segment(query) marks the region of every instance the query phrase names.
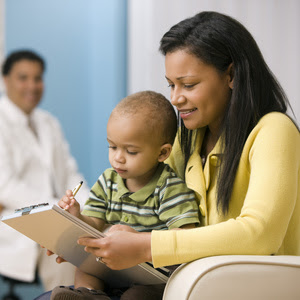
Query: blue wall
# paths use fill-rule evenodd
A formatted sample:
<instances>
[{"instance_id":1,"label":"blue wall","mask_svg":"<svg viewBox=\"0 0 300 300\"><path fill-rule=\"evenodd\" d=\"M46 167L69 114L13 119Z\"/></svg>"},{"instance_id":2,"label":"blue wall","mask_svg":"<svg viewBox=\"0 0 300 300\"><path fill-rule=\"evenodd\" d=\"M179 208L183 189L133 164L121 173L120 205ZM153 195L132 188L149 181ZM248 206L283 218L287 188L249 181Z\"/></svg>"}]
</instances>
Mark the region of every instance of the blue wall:
<instances>
[{"instance_id":1,"label":"blue wall","mask_svg":"<svg viewBox=\"0 0 300 300\"><path fill-rule=\"evenodd\" d=\"M109 166L106 136L106 123L111 111L118 101L126 95L126 26L127 4L126 0L49 0L45 1L37 0L10 0L5 2L6 10L5 21L6 33L5 47L7 52L20 48L30 48L35 50L43 56L47 63L47 69L45 75L45 94L41 106L54 114L61 122L65 134L70 144L71 151L78 163L80 170L84 175L90 186L95 182L101 172Z\"/></svg>"},{"instance_id":2,"label":"blue wall","mask_svg":"<svg viewBox=\"0 0 300 300\"><path fill-rule=\"evenodd\" d=\"M45 75L45 93L41 107L51 112L60 120L71 150L78 163L80 170L88 181L89 187L95 182L101 172L109 166L106 136L106 124L111 111L118 101L126 95L126 44L127 4L126 0L10 0L5 2L5 24L6 32L5 43L6 53L19 48L29 48L37 51L44 57L47 63L47 69ZM18 295L22 295L22 299L32 299L43 291L40 285L36 286L20 285L17 289ZM7 292L8 286L0 280L0 297Z\"/></svg>"}]
</instances>

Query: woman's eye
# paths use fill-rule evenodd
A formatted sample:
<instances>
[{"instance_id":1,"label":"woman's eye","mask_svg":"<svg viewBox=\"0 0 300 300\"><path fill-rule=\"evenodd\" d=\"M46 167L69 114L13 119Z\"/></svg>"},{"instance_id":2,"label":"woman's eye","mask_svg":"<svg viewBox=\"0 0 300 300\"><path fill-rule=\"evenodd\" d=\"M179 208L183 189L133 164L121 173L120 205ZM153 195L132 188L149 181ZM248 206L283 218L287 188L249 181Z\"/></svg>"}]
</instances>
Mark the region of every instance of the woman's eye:
<instances>
[{"instance_id":1,"label":"woman's eye","mask_svg":"<svg viewBox=\"0 0 300 300\"><path fill-rule=\"evenodd\" d=\"M194 87L196 85L192 84L186 84L183 86L187 89L190 89Z\"/></svg>"},{"instance_id":2,"label":"woman's eye","mask_svg":"<svg viewBox=\"0 0 300 300\"><path fill-rule=\"evenodd\" d=\"M168 86L168 87L173 88L174 88L174 84L169 83Z\"/></svg>"},{"instance_id":3,"label":"woman's eye","mask_svg":"<svg viewBox=\"0 0 300 300\"><path fill-rule=\"evenodd\" d=\"M117 148L114 146L108 146L109 149L115 150Z\"/></svg>"}]
</instances>

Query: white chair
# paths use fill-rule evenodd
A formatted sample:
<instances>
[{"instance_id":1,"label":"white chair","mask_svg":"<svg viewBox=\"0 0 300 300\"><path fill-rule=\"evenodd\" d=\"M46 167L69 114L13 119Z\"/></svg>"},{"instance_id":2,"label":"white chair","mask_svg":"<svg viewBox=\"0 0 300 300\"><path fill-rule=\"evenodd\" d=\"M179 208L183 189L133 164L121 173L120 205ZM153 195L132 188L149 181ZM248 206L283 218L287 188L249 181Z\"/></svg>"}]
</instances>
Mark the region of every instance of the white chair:
<instances>
[{"instance_id":1,"label":"white chair","mask_svg":"<svg viewBox=\"0 0 300 300\"><path fill-rule=\"evenodd\" d=\"M227 256L216 256L204 258L193 262L181 265L171 276L167 284L164 294L163 300L251 300L300 300L300 256L265 256L229 255Z\"/></svg>"}]
</instances>

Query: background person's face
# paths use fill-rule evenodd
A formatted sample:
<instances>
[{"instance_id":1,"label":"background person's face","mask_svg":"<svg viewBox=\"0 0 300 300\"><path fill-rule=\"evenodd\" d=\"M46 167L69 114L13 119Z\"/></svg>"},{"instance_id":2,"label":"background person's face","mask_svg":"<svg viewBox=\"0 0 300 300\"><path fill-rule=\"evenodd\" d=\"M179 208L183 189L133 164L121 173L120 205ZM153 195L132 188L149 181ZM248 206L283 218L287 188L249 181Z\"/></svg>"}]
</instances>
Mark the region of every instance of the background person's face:
<instances>
[{"instance_id":1,"label":"background person's face","mask_svg":"<svg viewBox=\"0 0 300 300\"><path fill-rule=\"evenodd\" d=\"M42 76L43 72L42 67L39 62L24 59L17 62L13 65L11 70L9 74L4 77L4 80L6 88L6 92L10 100L12 101L21 109L27 114L30 114L32 111L39 103L43 94L43 89L44 89Z\"/></svg>"}]
</instances>

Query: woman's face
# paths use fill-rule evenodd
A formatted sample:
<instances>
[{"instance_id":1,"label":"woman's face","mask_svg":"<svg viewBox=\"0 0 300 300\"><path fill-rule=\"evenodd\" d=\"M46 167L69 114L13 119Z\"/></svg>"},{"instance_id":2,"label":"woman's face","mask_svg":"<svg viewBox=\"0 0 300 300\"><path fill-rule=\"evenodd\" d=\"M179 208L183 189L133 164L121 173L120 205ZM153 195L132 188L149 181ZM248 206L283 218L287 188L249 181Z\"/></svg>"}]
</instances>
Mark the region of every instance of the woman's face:
<instances>
[{"instance_id":1,"label":"woman's face","mask_svg":"<svg viewBox=\"0 0 300 300\"><path fill-rule=\"evenodd\" d=\"M178 110L186 128L193 130L205 126L209 126L211 132L217 135L227 106L230 99L233 82L230 75L230 68L222 74L214 67L204 63L197 57L182 50L177 51L166 54L165 62L166 74L166 78L171 89L171 102Z\"/></svg>"}]
</instances>

